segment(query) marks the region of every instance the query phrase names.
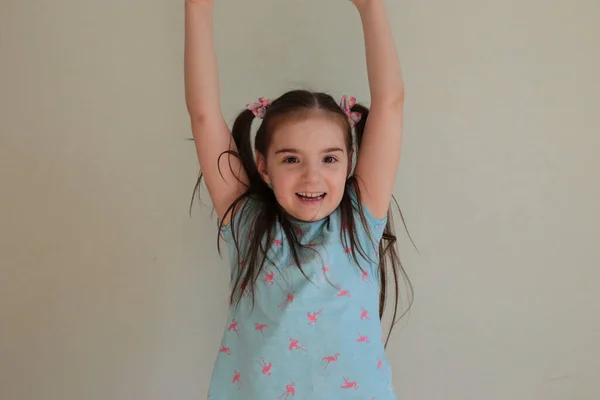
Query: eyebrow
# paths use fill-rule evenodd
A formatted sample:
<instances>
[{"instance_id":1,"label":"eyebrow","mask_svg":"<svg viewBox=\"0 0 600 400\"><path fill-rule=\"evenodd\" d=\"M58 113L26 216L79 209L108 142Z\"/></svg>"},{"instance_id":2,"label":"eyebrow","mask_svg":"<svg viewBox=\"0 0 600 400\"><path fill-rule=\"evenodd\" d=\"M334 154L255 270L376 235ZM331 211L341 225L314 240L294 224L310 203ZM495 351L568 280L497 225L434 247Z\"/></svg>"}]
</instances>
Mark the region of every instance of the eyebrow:
<instances>
[{"instance_id":1,"label":"eyebrow","mask_svg":"<svg viewBox=\"0 0 600 400\"><path fill-rule=\"evenodd\" d=\"M283 148L276 151L275 150L275 154L286 153L293 153L297 154L301 152L296 149L292 148ZM345 151L342 148L336 147L332 147L322 150L322 153L343 152L342 153Z\"/></svg>"}]
</instances>

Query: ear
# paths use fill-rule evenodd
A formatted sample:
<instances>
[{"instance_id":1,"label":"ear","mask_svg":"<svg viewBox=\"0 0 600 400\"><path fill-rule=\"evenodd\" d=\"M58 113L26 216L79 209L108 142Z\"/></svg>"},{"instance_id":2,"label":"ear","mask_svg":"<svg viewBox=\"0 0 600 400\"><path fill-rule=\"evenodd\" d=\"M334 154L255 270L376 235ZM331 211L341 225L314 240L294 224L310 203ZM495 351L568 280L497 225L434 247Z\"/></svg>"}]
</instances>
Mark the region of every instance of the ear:
<instances>
[{"instance_id":1,"label":"ear","mask_svg":"<svg viewBox=\"0 0 600 400\"><path fill-rule=\"evenodd\" d=\"M267 184L271 184L271 182L268 174L267 167L266 159L260 152L256 151L255 153L256 155L256 159L257 169L262 178Z\"/></svg>"}]
</instances>

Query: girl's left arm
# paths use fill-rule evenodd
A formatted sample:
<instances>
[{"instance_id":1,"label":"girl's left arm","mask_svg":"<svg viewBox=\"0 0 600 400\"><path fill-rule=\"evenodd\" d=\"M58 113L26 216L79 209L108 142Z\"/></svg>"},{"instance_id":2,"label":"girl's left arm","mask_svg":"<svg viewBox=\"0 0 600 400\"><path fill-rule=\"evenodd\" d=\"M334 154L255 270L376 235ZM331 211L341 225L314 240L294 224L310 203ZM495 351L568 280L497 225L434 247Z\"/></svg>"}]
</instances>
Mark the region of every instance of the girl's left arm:
<instances>
[{"instance_id":1,"label":"girl's left arm","mask_svg":"<svg viewBox=\"0 0 600 400\"><path fill-rule=\"evenodd\" d=\"M363 27L368 76L371 98L371 105L357 159L355 171L364 205L376 218L381 219L385 217L389 208L399 164L403 120L404 86L398 55L387 16L383 0L351 0L358 9Z\"/></svg>"}]
</instances>

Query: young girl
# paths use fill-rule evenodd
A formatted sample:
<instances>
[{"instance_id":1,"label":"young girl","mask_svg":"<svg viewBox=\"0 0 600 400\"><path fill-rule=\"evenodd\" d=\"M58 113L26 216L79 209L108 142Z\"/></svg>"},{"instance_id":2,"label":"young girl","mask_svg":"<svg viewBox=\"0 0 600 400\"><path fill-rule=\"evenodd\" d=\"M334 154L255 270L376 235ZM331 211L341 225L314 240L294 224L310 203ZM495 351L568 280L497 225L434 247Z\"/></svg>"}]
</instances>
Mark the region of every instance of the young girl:
<instances>
[{"instance_id":1,"label":"young girl","mask_svg":"<svg viewBox=\"0 0 600 400\"><path fill-rule=\"evenodd\" d=\"M294 89L273 100L260 97L258 102L248 104L235 121L231 133L221 113L216 60L213 37L213 0L187 0L185 58L186 101L202 173L196 187L203 176L220 221L219 233L229 246L231 265L231 307L214 367L208 397L217 400L282 400L301 399L334 400L341 399L382 400L396 399L390 366L386 357L380 321L385 301L386 259L391 261L397 290L397 272L403 273L393 246L395 241L389 210L400 152L404 90L398 58L382 0L353 0L363 25L372 109L356 104L354 98L345 96L338 102L327 94ZM262 120L255 139L255 151L251 144L251 125L256 116Z\"/></svg>"}]
</instances>

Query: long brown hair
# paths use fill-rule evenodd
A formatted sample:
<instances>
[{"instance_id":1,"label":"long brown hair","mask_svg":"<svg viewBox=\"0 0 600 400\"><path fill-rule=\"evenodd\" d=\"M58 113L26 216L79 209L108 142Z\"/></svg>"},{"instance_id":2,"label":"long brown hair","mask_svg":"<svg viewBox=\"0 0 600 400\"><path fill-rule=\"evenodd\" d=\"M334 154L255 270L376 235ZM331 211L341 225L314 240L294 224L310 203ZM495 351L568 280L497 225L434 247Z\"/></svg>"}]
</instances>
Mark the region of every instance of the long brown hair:
<instances>
[{"instance_id":1,"label":"long brown hair","mask_svg":"<svg viewBox=\"0 0 600 400\"><path fill-rule=\"evenodd\" d=\"M232 272L232 287L230 295L230 304L236 307L246 293L253 297L255 284L261 273L265 263L270 263L264 243L272 243L272 229L278 221L289 243L293 244L290 249L296 265L304 275L299 256L303 251L314 250L300 242L288 214L279 205L272 190L262 178L257 168L251 141L251 128L255 115L251 110L245 109L236 117L232 130L232 137L237 147L237 151L224 151L219 158L225 155L237 157L241 162L248 176L247 190L229 206L219 224L219 233L223 226L222 220L235 211L238 223L234 225L232 217L231 233L238 254L246 254L246 258L235 263L238 267L238 271ZM311 112L320 112L339 119L346 127L346 144L349 155L356 146L356 153L360 147L366 122L369 114L369 108L356 103L350 111L362 113L360 121L354 126L355 139L352 134L352 128L345 113L330 94L303 90L292 90L272 101L265 113L255 139L255 150L266 156L274 133L278 124L291 118L302 118ZM385 342L386 347L395 323L410 309L414 298L412 285L401 263L396 250L396 240L392 213L390 209L379 247L379 270L380 284L379 317L382 318L385 309L388 280L388 267L391 267L395 293L394 308L392 323ZM362 206L359 187L356 176L352 174L347 179L343 196L339 206L343 228L341 234L343 243L350 241L353 259L360 269L355 247L363 258L367 258L357 238L353 214L355 207L348 191L355 190L358 202L357 208L363 227L368 227ZM401 274L408 289L409 305L398 319L398 278ZM240 221L253 224L250 229L253 233L246 241L242 253L239 239ZM253 199L252 219L248 219L241 215L248 212L246 199ZM190 202L190 215L195 192L199 192L202 176L201 170ZM396 200L394 200L406 229L406 224ZM218 241L218 250L221 255L220 245Z\"/></svg>"}]
</instances>

